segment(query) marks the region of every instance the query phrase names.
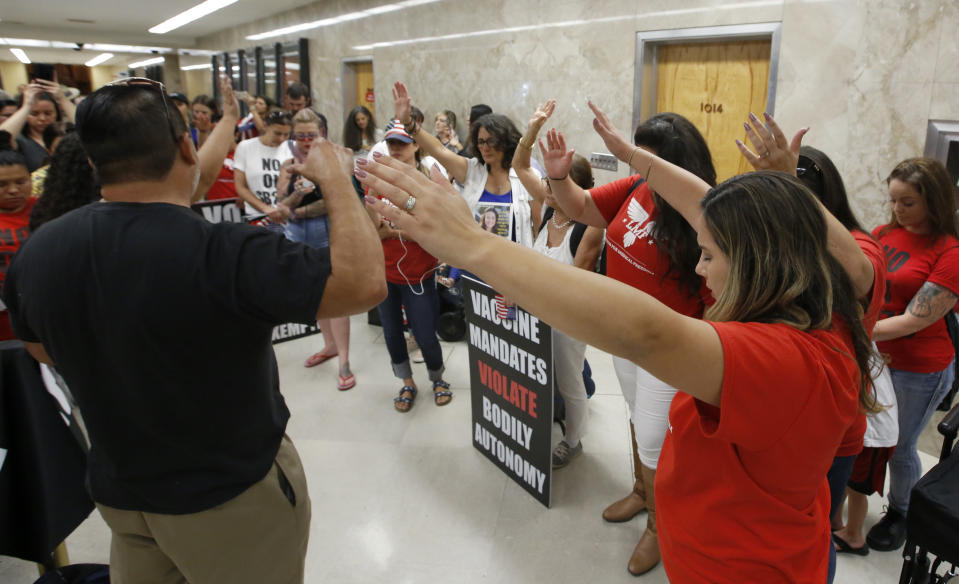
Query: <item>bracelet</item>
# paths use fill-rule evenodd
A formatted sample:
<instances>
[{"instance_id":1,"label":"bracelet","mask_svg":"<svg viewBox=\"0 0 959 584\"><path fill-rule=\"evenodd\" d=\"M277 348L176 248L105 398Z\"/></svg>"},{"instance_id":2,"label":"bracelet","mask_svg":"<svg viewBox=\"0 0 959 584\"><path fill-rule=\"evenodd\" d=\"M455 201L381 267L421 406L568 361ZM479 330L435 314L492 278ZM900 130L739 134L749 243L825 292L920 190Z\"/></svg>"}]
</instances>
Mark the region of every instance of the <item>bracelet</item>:
<instances>
[{"instance_id":1,"label":"bracelet","mask_svg":"<svg viewBox=\"0 0 959 584\"><path fill-rule=\"evenodd\" d=\"M547 176L548 180L553 181L565 181L566 179L569 175L567 174L560 178L548 177Z\"/></svg>"},{"instance_id":2,"label":"bracelet","mask_svg":"<svg viewBox=\"0 0 959 584\"><path fill-rule=\"evenodd\" d=\"M631 161L636 152L640 150L641 148L637 146L633 149L628 158L626 162L627 166L631 166Z\"/></svg>"},{"instance_id":3,"label":"bracelet","mask_svg":"<svg viewBox=\"0 0 959 584\"><path fill-rule=\"evenodd\" d=\"M521 146L526 149L531 151L535 148L533 144L529 144L524 142L524 139L521 139L518 143L519 146Z\"/></svg>"}]
</instances>

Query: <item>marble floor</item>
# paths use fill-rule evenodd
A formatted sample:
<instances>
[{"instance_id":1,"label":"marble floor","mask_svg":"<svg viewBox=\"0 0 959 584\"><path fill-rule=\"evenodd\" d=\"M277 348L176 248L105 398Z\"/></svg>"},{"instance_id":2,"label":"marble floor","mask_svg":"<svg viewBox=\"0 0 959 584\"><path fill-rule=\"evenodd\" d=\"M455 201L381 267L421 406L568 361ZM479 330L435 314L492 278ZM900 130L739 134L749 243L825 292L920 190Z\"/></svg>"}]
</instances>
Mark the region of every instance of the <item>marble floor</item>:
<instances>
[{"instance_id":1,"label":"marble floor","mask_svg":"<svg viewBox=\"0 0 959 584\"><path fill-rule=\"evenodd\" d=\"M632 485L625 406L608 355L590 348L587 353L598 388L590 403L590 427L584 442L584 454L553 476L553 507L547 510L492 465L471 443L466 343L443 343L448 379L456 395L449 406L435 407L426 391L407 415L394 412L392 400L399 385L391 374L380 328L367 325L365 315L352 318L351 362L359 383L351 391L337 392L335 359L309 370L301 366L304 359L322 346L319 335L276 345L283 392L292 414L288 429L306 468L313 508L310 544L306 564L306 583L524 583L641 582L648 584L668 582L661 566L637 580L626 572L626 563L645 522L645 514L625 524L605 524L600 515L605 505L626 493ZM867 557L839 556L836 582L846 584L892 584L898 581L902 552L872 553ZM96 511L66 540L71 562L108 562L110 532ZM0 556L0 583L29 584L37 578L35 564ZM873 495L866 528L878 520L883 503ZM419 387L429 388L424 365L413 365ZM934 464L937 456L922 453L924 467ZM939 450L934 438L928 438L929 448Z\"/></svg>"}]
</instances>

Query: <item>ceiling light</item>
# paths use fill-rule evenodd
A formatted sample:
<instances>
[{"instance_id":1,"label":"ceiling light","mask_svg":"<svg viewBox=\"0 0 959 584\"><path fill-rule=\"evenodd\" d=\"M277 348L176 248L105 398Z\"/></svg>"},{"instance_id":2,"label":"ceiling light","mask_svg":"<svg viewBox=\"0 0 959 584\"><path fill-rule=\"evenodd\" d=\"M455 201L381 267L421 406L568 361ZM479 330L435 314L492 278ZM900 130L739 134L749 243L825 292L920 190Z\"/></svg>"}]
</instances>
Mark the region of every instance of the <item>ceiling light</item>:
<instances>
[{"instance_id":1,"label":"ceiling light","mask_svg":"<svg viewBox=\"0 0 959 584\"><path fill-rule=\"evenodd\" d=\"M10 51L21 63L26 64L31 64L31 60L29 58L23 50L19 48L11 48Z\"/></svg>"},{"instance_id":2,"label":"ceiling light","mask_svg":"<svg viewBox=\"0 0 959 584\"><path fill-rule=\"evenodd\" d=\"M101 64L106 62L114 57L114 53L103 53L98 56L86 62L85 65L88 67L93 67Z\"/></svg>"},{"instance_id":3,"label":"ceiling light","mask_svg":"<svg viewBox=\"0 0 959 584\"><path fill-rule=\"evenodd\" d=\"M195 65L184 66L179 69L182 71L198 70L205 69L212 69L212 64L208 63L203 64L199 64Z\"/></svg>"},{"instance_id":4,"label":"ceiling light","mask_svg":"<svg viewBox=\"0 0 959 584\"><path fill-rule=\"evenodd\" d=\"M0 44L9 45L17 45L27 47L50 47L50 43L49 41L33 39L7 38L0 38Z\"/></svg>"},{"instance_id":5,"label":"ceiling light","mask_svg":"<svg viewBox=\"0 0 959 584\"><path fill-rule=\"evenodd\" d=\"M293 25L257 34L246 36L246 40L258 40L292 34L298 32L332 25L404 9L411 7L441 1L439 0L406 0L398 3L387 4L361 11L348 13L315 21Z\"/></svg>"},{"instance_id":6,"label":"ceiling light","mask_svg":"<svg viewBox=\"0 0 959 584\"><path fill-rule=\"evenodd\" d=\"M132 69L154 65L162 63L165 61L165 57L156 57L158 58L149 59L129 64L128 67Z\"/></svg>"},{"instance_id":7,"label":"ceiling light","mask_svg":"<svg viewBox=\"0 0 959 584\"><path fill-rule=\"evenodd\" d=\"M204 17L236 2L238 0L207 0L149 29L149 32L155 34L164 34Z\"/></svg>"}]
</instances>

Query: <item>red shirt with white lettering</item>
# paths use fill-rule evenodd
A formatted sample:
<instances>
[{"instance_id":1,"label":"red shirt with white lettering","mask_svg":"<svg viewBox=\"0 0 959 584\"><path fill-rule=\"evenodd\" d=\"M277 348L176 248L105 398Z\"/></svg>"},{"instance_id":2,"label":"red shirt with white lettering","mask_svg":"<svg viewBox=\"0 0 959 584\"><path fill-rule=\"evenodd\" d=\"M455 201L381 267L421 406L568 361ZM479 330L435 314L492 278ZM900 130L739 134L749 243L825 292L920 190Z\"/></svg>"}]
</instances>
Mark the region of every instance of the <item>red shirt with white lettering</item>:
<instances>
[{"instance_id":1,"label":"red shirt with white lettering","mask_svg":"<svg viewBox=\"0 0 959 584\"><path fill-rule=\"evenodd\" d=\"M893 227L880 236L883 226L873 231L883 248L887 259L887 293L880 318L886 318L903 314L911 301L924 283L930 282L943 287L959 296L959 240L949 236L935 237L913 233L901 227ZM941 371L947 367L954 357L955 352L943 318L939 320L912 335L877 343L880 350L891 357L890 367L900 370L919 373L931 373Z\"/></svg>"},{"instance_id":2,"label":"red shirt with white lettering","mask_svg":"<svg viewBox=\"0 0 959 584\"><path fill-rule=\"evenodd\" d=\"M868 307L864 310L863 323L864 327L870 336L877 320L885 297L886 285L886 275L885 256L879 243L868 234L862 231L852 231L851 233L856 240L864 254L873 266L874 274L874 284L870 295ZM864 412L859 411L853 423L848 430L836 454L837 457L853 456L859 454L863 448L863 439L867 426L866 416Z\"/></svg>"},{"instance_id":3,"label":"red shirt with white lettering","mask_svg":"<svg viewBox=\"0 0 959 584\"><path fill-rule=\"evenodd\" d=\"M228 154L224 160L219 173L213 185L209 189L205 197L206 200L214 200L230 198L235 198L238 196L235 188L234 171L234 161L235 149Z\"/></svg>"},{"instance_id":4,"label":"red shirt with white lettering","mask_svg":"<svg viewBox=\"0 0 959 584\"><path fill-rule=\"evenodd\" d=\"M674 583L759 582L825 583L830 542L829 493L826 475L842 438L858 410L859 373L846 327L838 319L830 330L801 331L784 324L727 322L711 323L721 339L724 361L721 406L716 408L679 391L670 409L668 430L659 462L655 486L658 506L657 523L663 563L669 580Z\"/></svg>"},{"instance_id":5,"label":"red shirt with white lettering","mask_svg":"<svg viewBox=\"0 0 959 584\"><path fill-rule=\"evenodd\" d=\"M651 235L653 224L658 214L651 192L647 184L640 177L630 176L590 190L591 197L608 224L606 233L607 251L607 275L653 296L675 311L687 316L701 318L704 310L703 296L709 293L703 284L700 294L690 296L686 287L680 285L678 274L675 270L663 279L670 266L669 257L660 251ZM637 181L642 181L637 187L633 188Z\"/></svg>"}]
</instances>

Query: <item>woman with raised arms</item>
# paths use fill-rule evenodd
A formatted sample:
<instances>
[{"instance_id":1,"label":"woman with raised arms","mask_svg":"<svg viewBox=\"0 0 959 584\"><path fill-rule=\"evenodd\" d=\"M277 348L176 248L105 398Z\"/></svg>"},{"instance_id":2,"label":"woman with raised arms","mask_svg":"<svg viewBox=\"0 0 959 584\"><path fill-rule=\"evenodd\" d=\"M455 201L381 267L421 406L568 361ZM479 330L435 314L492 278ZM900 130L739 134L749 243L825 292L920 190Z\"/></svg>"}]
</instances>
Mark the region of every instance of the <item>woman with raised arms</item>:
<instances>
[{"instance_id":1,"label":"woman with raised arms","mask_svg":"<svg viewBox=\"0 0 959 584\"><path fill-rule=\"evenodd\" d=\"M443 260L466 267L552 325L596 347L631 360L679 390L669 414L669 427L657 474L660 546L667 575L672 582L824 582L829 569L829 494L825 476L842 437L860 407L872 409L867 386L871 345L859 317L857 298L870 294L874 269L853 238L794 177L775 172L759 172L737 177L711 188L699 178L627 142L593 104L594 126L613 155L646 173L647 183L696 227L701 256L697 269L715 300L702 320L678 314L652 297L622 283L556 262L482 232L464 202L445 187L383 156L361 165L357 178L397 205L368 201L374 208ZM530 282L563 282L561 287L530 286ZM616 307L614 312L597 313L594 306Z\"/></svg>"}]
</instances>

